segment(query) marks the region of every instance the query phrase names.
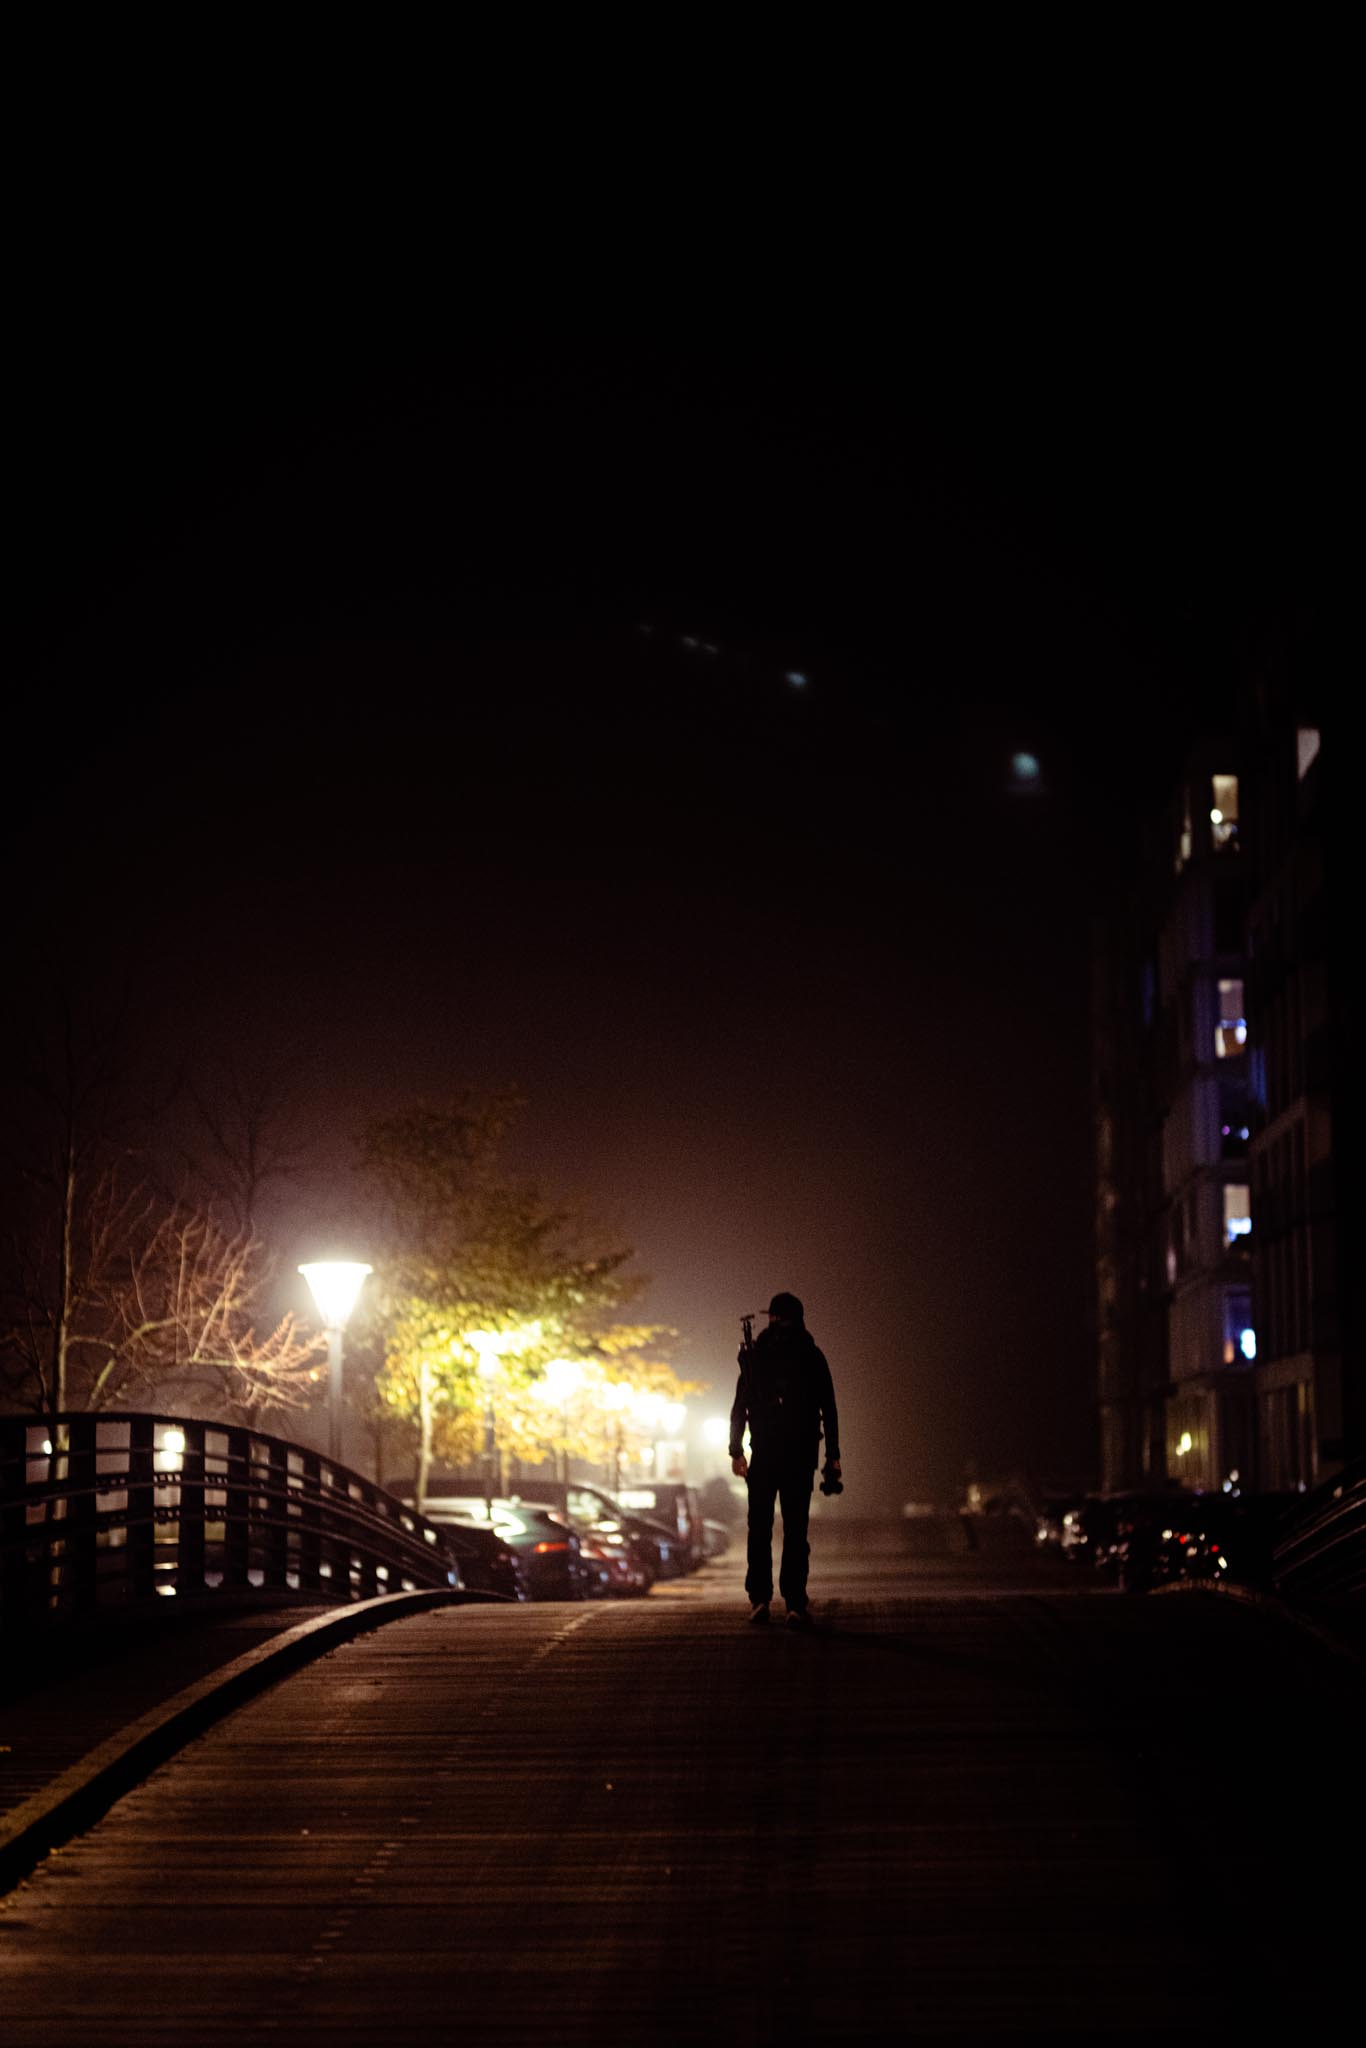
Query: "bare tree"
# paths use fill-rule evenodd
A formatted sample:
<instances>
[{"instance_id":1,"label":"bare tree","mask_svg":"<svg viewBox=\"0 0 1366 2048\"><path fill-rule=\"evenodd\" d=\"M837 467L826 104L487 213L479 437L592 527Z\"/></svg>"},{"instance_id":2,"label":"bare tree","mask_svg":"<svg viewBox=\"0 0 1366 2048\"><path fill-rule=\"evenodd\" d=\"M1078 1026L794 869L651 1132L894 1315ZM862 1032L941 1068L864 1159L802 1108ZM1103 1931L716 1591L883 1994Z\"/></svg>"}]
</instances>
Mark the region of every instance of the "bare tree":
<instances>
[{"instance_id":1,"label":"bare tree","mask_svg":"<svg viewBox=\"0 0 1366 2048\"><path fill-rule=\"evenodd\" d=\"M87 1197L97 1185L108 1185L115 1165L136 1153L147 1115L133 1108L118 1007L79 1004L59 986L46 1004L38 1000L19 1080L7 1104L5 1166L6 1263L0 1278L0 1341L6 1378L13 1379L19 1357L28 1369L20 1375L41 1386L43 1405L57 1411L68 1406L72 1334L83 1296L83 1239Z\"/></svg>"},{"instance_id":2,"label":"bare tree","mask_svg":"<svg viewBox=\"0 0 1366 2048\"><path fill-rule=\"evenodd\" d=\"M304 1151L287 1136L286 1122L293 1086L308 1064L300 1053L253 1060L222 1053L211 1055L201 1072L187 1084L195 1113L198 1142L186 1148L183 1161L195 1187L202 1189L212 1207L230 1218L235 1228L250 1235L256 1229L262 1195L273 1184L298 1178L304 1166Z\"/></svg>"},{"instance_id":3,"label":"bare tree","mask_svg":"<svg viewBox=\"0 0 1366 2048\"><path fill-rule=\"evenodd\" d=\"M70 1241L70 1283L58 1303L45 1293L40 1270L12 1298L19 1311L0 1332L8 1379L46 1412L173 1403L251 1418L270 1408L300 1408L313 1397L325 1354L321 1337L302 1335L292 1314L261 1336L256 1327L269 1270L260 1242L246 1233L230 1233L208 1216L185 1205L169 1206L143 1183L124 1183L112 1168L90 1189L75 1215ZM61 1316L62 1377L52 1374L54 1322Z\"/></svg>"},{"instance_id":4,"label":"bare tree","mask_svg":"<svg viewBox=\"0 0 1366 2048\"><path fill-rule=\"evenodd\" d=\"M291 1315L258 1334L272 1263L250 1220L261 1186L288 1169L286 1155L270 1133L283 1079L276 1073L236 1081L217 1122L218 1199L187 1199L162 1185L155 1171L156 1109L141 1097L117 1030L100 1011L78 1025L76 1006L60 1000L14 1098L14 1148L5 1161L5 1232L0 1247L0 1386L12 1402L48 1413L176 1401L202 1412L257 1416L270 1407L298 1407L310 1398L321 1372L322 1339L302 1337Z\"/></svg>"}]
</instances>

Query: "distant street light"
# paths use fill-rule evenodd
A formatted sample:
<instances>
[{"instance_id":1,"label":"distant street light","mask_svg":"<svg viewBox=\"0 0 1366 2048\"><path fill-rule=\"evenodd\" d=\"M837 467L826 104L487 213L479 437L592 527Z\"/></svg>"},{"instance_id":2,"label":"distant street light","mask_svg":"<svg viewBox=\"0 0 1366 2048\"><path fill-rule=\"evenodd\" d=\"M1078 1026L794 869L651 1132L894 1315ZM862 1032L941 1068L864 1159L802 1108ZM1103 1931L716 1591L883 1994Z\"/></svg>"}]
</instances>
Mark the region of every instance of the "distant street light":
<instances>
[{"instance_id":1,"label":"distant street light","mask_svg":"<svg viewBox=\"0 0 1366 2048\"><path fill-rule=\"evenodd\" d=\"M297 1269L307 1281L327 1339L329 1368L329 1456L334 1463L342 1463L342 1353L343 1333L353 1311L364 1281L373 1270L369 1264L341 1261L325 1261L301 1265Z\"/></svg>"}]
</instances>

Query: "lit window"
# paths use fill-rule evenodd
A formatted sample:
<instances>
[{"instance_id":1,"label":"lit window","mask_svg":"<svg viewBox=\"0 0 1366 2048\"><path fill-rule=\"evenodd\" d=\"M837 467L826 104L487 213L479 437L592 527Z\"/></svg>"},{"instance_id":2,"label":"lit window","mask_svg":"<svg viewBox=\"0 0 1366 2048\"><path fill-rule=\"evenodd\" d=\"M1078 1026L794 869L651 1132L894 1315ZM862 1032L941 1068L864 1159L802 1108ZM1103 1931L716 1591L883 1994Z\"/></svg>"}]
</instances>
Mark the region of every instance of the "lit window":
<instances>
[{"instance_id":1,"label":"lit window","mask_svg":"<svg viewBox=\"0 0 1366 2048\"><path fill-rule=\"evenodd\" d=\"M1231 1245L1250 1234L1252 1226L1250 1191L1248 1185L1230 1185L1224 1187L1224 1231L1226 1244Z\"/></svg>"},{"instance_id":2,"label":"lit window","mask_svg":"<svg viewBox=\"0 0 1366 2048\"><path fill-rule=\"evenodd\" d=\"M1244 984L1240 978L1218 981L1218 1015L1215 1034L1215 1051L1218 1058L1237 1057L1245 1051L1247 1038L1247 1028L1244 1010Z\"/></svg>"},{"instance_id":3,"label":"lit window","mask_svg":"<svg viewBox=\"0 0 1366 2048\"><path fill-rule=\"evenodd\" d=\"M1252 1322L1250 1296L1246 1288L1228 1288L1224 1304L1224 1361L1226 1366L1234 1367L1255 1357L1255 1339L1251 1327ZM1253 1346L1252 1350L1247 1349L1250 1340Z\"/></svg>"},{"instance_id":4,"label":"lit window","mask_svg":"<svg viewBox=\"0 0 1366 2048\"><path fill-rule=\"evenodd\" d=\"M1239 786L1237 776L1216 774L1212 777L1210 814L1213 844L1216 851L1237 847L1239 811Z\"/></svg>"},{"instance_id":5,"label":"lit window","mask_svg":"<svg viewBox=\"0 0 1366 2048\"><path fill-rule=\"evenodd\" d=\"M1297 733L1297 771L1299 779L1303 779L1319 752L1321 736L1319 728L1307 727L1299 727Z\"/></svg>"},{"instance_id":6,"label":"lit window","mask_svg":"<svg viewBox=\"0 0 1366 2048\"><path fill-rule=\"evenodd\" d=\"M1192 856L1193 843L1189 797L1187 795L1178 840L1178 847L1175 865L1178 874Z\"/></svg>"}]
</instances>

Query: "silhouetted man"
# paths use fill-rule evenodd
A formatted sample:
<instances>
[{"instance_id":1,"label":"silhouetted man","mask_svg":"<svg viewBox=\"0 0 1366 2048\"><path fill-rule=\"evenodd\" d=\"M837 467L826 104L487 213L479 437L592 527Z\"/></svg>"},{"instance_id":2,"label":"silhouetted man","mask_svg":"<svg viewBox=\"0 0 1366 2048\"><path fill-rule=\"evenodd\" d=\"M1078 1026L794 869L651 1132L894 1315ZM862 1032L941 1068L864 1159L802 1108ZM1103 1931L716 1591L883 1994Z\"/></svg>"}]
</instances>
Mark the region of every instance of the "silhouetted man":
<instances>
[{"instance_id":1,"label":"silhouetted man","mask_svg":"<svg viewBox=\"0 0 1366 2048\"><path fill-rule=\"evenodd\" d=\"M746 1586L753 1623L767 1623L773 1594L772 1543L775 1500L782 1504L783 1542L779 1581L790 1625L808 1621L809 1507L822 1430L825 1438L827 1479L840 1479L838 1419L829 1364L805 1327L803 1305L792 1293L776 1293L768 1307L768 1325L753 1344L739 1352L740 1377L730 1419L729 1447L733 1473L748 1480L748 1542ZM748 1461L742 1449L747 1424L752 1450Z\"/></svg>"}]
</instances>

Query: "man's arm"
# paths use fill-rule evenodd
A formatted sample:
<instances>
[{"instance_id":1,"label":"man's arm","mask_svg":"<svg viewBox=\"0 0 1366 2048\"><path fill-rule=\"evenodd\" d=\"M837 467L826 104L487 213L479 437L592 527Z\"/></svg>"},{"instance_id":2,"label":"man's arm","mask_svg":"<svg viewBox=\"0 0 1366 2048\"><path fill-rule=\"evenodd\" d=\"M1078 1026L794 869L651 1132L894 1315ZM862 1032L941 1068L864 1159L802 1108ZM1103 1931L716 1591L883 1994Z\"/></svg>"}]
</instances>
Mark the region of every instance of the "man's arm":
<instances>
[{"instance_id":1,"label":"man's arm","mask_svg":"<svg viewBox=\"0 0 1366 2048\"><path fill-rule=\"evenodd\" d=\"M736 1476L745 1476L747 1466L743 1450L743 1439L748 1420L748 1397L746 1373L742 1364L729 1422L729 1453Z\"/></svg>"},{"instance_id":2,"label":"man's arm","mask_svg":"<svg viewBox=\"0 0 1366 2048\"><path fill-rule=\"evenodd\" d=\"M827 1463L837 1468L840 1464L840 1446L838 1414L830 1369L823 1353L818 1352L818 1392Z\"/></svg>"}]
</instances>

